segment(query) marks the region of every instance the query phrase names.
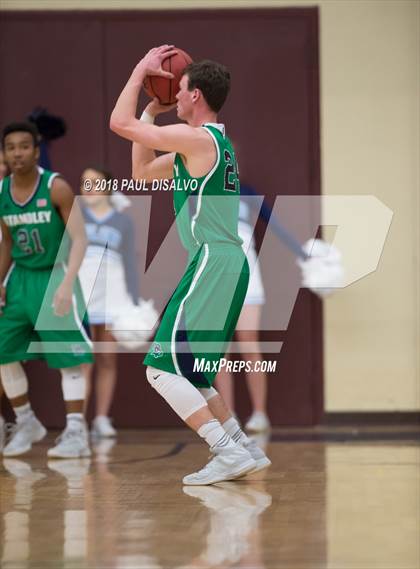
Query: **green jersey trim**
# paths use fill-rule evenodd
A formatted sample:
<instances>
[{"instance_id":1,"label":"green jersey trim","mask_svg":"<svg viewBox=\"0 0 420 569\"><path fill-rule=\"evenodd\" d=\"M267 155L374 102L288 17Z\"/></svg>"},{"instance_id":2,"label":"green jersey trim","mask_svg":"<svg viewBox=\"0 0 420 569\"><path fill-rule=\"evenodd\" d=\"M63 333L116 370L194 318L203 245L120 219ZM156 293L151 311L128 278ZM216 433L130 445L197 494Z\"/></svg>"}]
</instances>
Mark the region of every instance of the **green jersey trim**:
<instances>
[{"instance_id":1,"label":"green jersey trim","mask_svg":"<svg viewBox=\"0 0 420 569\"><path fill-rule=\"evenodd\" d=\"M209 256L209 248L208 244L204 244L204 256L200 266L197 271L192 281L189 289L187 293L181 302L176 317L174 325L172 332L171 341L171 350L172 360L175 368L178 375L182 375L182 372L178 364L176 350L176 335L181 317L184 306L186 301L191 294L194 290L199 279L207 264Z\"/></svg>"},{"instance_id":2,"label":"green jersey trim","mask_svg":"<svg viewBox=\"0 0 420 569\"><path fill-rule=\"evenodd\" d=\"M34 198L38 192L41 186L41 182L43 173L39 167L38 170L38 176L32 192L28 197L25 202L19 202L14 199L12 191L13 181L13 175L11 175L9 181L8 190L9 196L13 204L18 207L22 208L28 205Z\"/></svg>"},{"instance_id":3,"label":"green jersey trim","mask_svg":"<svg viewBox=\"0 0 420 569\"><path fill-rule=\"evenodd\" d=\"M202 197L204 189L207 183L211 177L217 169L220 163L220 151L218 142L215 136L207 126L202 127L209 133L212 138L216 148L217 156L216 161L212 168L206 176L203 181L200 187L197 202L197 206L195 214L192 218L191 225L191 233L198 246L200 243L197 239L194 232L195 225L201 210Z\"/></svg>"},{"instance_id":4,"label":"green jersey trim","mask_svg":"<svg viewBox=\"0 0 420 569\"><path fill-rule=\"evenodd\" d=\"M13 261L7 272L2 284L5 288L7 284L14 269L16 265L17 264Z\"/></svg>"},{"instance_id":5,"label":"green jersey trim","mask_svg":"<svg viewBox=\"0 0 420 569\"><path fill-rule=\"evenodd\" d=\"M77 325L85 341L92 350L93 348L93 343L88 335L84 326L80 318L78 313L77 300L75 293L73 291L72 296L72 305L74 318ZM66 275L68 270L66 263L62 263L63 269ZM86 306L85 309L86 311Z\"/></svg>"},{"instance_id":6,"label":"green jersey trim","mask_svg":"<svg viewBox=\"0 0 420 569\"><path fill-rule=\"evenodd\" d=\"M51 189L52 187L52 183L54 180L56 178L61 176L61 174L57 172L53 172L50 177L47 184L48 189Z\"/></svg>"}]
</instances>

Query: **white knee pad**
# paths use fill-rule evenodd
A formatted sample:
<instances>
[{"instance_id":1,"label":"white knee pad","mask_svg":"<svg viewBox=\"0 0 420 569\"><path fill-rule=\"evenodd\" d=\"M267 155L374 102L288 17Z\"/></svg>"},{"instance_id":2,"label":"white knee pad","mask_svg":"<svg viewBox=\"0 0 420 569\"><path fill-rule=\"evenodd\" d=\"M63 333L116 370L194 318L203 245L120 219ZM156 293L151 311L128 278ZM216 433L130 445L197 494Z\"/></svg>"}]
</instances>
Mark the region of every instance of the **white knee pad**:
<instances>
[{"instance_id":1,"label":"white knee pad","mask_svg":"<svg viewBox=\"0 0 420 569\"><path fill-rule=\"evenodd\" d=\"M14 363L0 365L0 373L3 387L8 399L13 399L27 393L28 391L28 383L25 371L19 362L12 362Z\"/></svg>"},{"instance_id":2,"label":"white knee pad","mask_svg":"<svg viewBox=\"0 0 420 569\"><path fill-rule=\"evenodd\" d=\"M206 401L208 401L217 395L219 395L218 394L217 390L212 387L208 388L198 388L201 394L202 394Z\"/></svg>"},{"instance_id":3,"label":"white knee pad","mask_svg":"<svg viewBox=\"0 0 420 569\"><path fill-rule=\"evenodd\" d=\"M206 401L197 388L194 387L185 377L177 375L149 366L146 370L147 379L152 386L167 402L178 415L184 421L195 412L206 405Z\"/></svg>"},{"instance_id":4,"label":"white knee pad","mask_svg":"<svg viewBox=\"0 0 420 569\"><path fill-rule=\"evenodd\" d=\"M77 401L84 400L86 395L86 381L81 366L65 368L60 370L62 375L62 385L63 397L65 401Z\"/></svg>"}]
</instances>

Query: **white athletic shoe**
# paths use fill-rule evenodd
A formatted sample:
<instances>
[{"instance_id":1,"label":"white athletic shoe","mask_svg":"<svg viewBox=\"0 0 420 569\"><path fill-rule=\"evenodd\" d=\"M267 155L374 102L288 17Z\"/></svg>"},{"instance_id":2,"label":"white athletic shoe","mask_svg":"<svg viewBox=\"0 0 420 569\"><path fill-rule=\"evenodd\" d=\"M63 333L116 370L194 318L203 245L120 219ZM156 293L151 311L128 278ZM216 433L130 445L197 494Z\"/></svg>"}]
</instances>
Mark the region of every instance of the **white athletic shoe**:
<instances>
[{"instance_id":1,"label":"white athletic shoe","mask_svg":"<svg viewBox=\"0 0 420 569\"><path fill-rule=\"evenodd\" d=\"M186 476L182 479L185 485L205 485L212 484L223 481L232 480L243 476L256 468L256 462L245 448L238 444L235 448L220 448L216 447L210 451L215 455L205 467L199 471Z\"/></svg>"},{"instance_id":2,"label":"white athletic shoe","mask_svg":"<svg viewBox=\"0 0 420 569\"><path fill-rule=\"evenodd\" d=\"M265 413L255 411L251 416L245 425L245 429L250 432L261 432L266 431L270 429L270 422L267 415Z\"/></svg>"},{"instance_id":3,"label":"white athletic shoe","mask_svg":"<svg viewBox=\"0 0 420 569\"><path fill-rule=\"evenodd\" d=\"M57 444L55 447L49 449L47 453L48 457L53 458L74 458L87 457L91 456L91 451L89 447L87 428L83 422L78 423L71 423L56 440Z\"/></svg>"},{"instance_id":4,"label":"white athletic shoe","mask_svg":"<svg viewBox=\"0 0 420 569\"><path fill-rule=\"evenodd\" d=\"M243 444L244 448L248 451L254 460L255 460L256 464L255 468L249 474L257 472L269 467L271 463L270 459L266 456L265 452L261 449L253 439L249 439L246 443Z\"/></svg>"},{"instance_id":5,"label":"white athletic shoe","mask_svg":"<svg viewBox=\"0 0 420 569\"><path fill-rule=\"evenodd\" d=\"M98 416L93 420L91 434L97 437L116 437L117 433L111 422L110 418L106 416Z\"/></svg>"},{"instance_id":6,"label":"white athletic shoe","mask_svg":"<svg viewBox=\"0 0 420 569\"><path fill-rule=\"evenodd\" d=\"M10 432L10 439L2 451L3 456L14 457L26 453L31 449L32 443L41 441L46 435L48 432L32 412L26 420L11 425Z\"/></svg>"}]
</instances>

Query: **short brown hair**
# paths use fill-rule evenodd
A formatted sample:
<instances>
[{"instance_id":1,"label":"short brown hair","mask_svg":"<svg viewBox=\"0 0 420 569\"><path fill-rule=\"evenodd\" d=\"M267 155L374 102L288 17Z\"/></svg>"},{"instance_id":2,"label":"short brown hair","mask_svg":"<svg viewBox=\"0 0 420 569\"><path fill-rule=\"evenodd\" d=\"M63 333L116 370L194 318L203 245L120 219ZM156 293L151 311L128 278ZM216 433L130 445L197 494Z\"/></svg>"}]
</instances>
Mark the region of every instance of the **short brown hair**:
<instances>
[{"instance_id":1,"label":"short brown hair","mask_svg":"<svg viewBox=\"0 0 420 569\"><path fill-rule=\"evenodd\" d=\"M188 90L190 91L196 88L200 89L209 107L215 112L219 112L223 105L226 99L230 89L230 74L225 66L216 62L209 60L204 60L200 62L194 62L188 65L184 72L188 77Z\"/></svg>"}]
</instances>

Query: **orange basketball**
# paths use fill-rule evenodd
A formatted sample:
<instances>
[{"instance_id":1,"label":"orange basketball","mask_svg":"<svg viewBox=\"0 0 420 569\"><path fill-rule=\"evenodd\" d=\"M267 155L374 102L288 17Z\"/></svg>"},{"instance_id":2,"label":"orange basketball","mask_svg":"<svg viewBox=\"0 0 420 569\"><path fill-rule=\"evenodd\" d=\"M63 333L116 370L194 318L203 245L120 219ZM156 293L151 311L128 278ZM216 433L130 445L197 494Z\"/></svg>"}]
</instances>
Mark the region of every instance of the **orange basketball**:
<instances>
[{"instance_id":1,"label":"orange basketball","mask_svg":"<svg viewBox=\"0 0 420 569\"><path fill-rule=\"evenodd\" d=\"M151 98L157 97L161 104L171 104L177 101L175 97L179 89L179 83L182 77L184 71L187 65L192 62L192 58L184 51L178 48L173 48L177 50L177 53L169 57L162 62L162 68L174 74L174 78L170 79L158 76L147 76L144 81L143 85L146 92Z\"/></svg>"}]
</instances>

